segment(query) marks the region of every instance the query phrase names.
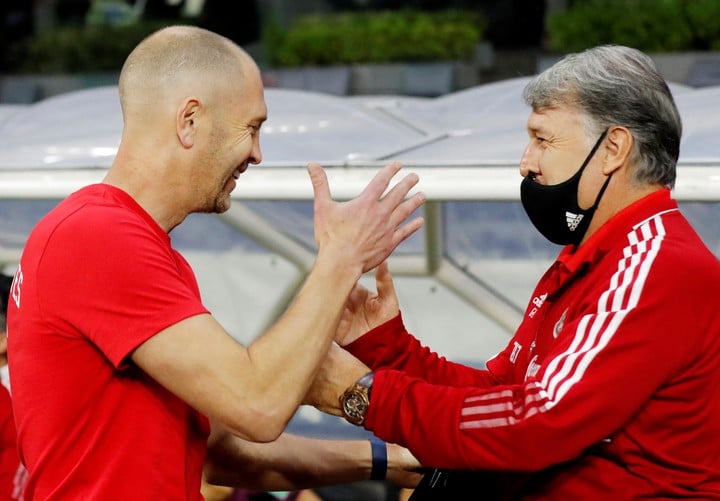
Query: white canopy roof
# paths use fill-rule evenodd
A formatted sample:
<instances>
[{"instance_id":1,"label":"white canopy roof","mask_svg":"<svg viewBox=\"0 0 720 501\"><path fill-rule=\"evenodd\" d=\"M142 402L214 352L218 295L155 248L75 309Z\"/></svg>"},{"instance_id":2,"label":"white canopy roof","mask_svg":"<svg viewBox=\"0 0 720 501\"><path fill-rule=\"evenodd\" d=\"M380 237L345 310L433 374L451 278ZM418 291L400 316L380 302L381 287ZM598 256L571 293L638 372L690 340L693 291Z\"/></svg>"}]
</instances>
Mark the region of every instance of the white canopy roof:
<instances>
[{"instance_id":1,"label":"white canopy roof","mask_svg":"<svg viewBox=\"0 0 720 501\"><path fill-rule=\"evenodd\" d=\"M306 173L298 168L313 160L329 167L345 167L335 182L339 196L350 196L370 176L370 172L356 171L348 167L376 167L390 160L400 160L409 168L420 169L425 181L423 188L432 198L471 199L492 194L497 198L512 199L517 198L517 178L504 169L516 169L526 141L525 122L529 111L520 98L528 76L479 86L433 99L373 96L349 98L294 90L266 89L269 118L262 131L263 165L250 169L235 193L236 198L309 198L309 184L300 182ZM77 172L109 167L119 143L122 123L116 88L112 86L83 90L53 97L29 106L0 106L0 196L60 196L70 189L101 177L101 172ZM720 163L720 145L715 134L720 117L720 87L692 88L673 84L673 90L683 118L685 131L681 147L677 196L703 199L713 197L720 185L703 167L718 167ZM291 168L291 172L273 169Z\"/></svg>"},{"instance_id":2,"label":"white canopy roof","mask_svg":"<svg viewBox=\"0 0 720 501\"><path fill-rule=\"evenodd\" d=\"M519 321L534 284L557 251L532 229L518 205L520 179L517 168L526 140L525 123L529 110L520 99L527 77L480 86L433 99L392 96L340 97L296 90L266 89L269 117L261 132L263 163L244 172L233 195L233 209L219 218L203 215L193 216L173 232L173 239L196 269L205 302L235 338L248 343L283 311L311 265L314 255L311 215L312 189L304 167L311 160L326 165L334 197L343 198L358 194L379 166L396 159L421 176L420 188L428 195L425 230L398 249L391 261L406 323L423 341L450 358L479 365L504 346ZM112 162L120 140L122 122L116 86L77 91L25 106L0 106L0 261L11 267L19 257L23 240L35 222L58 200L80 187L100 180ZM715 221L720 199L720 87L694 88L672 85L685 126L675 195L695 216L700 231L715 252L720 254L720 232ZM338 421L304 410L295 425L337 426Z\"/></svg>"}]
</instances>

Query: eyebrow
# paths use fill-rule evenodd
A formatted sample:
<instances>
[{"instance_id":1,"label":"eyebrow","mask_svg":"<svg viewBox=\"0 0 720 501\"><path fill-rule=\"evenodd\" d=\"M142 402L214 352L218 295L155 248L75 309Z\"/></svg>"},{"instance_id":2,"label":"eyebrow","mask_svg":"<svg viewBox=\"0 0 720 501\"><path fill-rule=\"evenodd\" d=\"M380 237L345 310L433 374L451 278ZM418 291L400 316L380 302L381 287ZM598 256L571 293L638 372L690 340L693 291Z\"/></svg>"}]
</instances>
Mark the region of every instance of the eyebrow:
<instances>
[{"instance_id":1,"label":"eyebrow","mask_svg":"<svg viewBox=\"0 0 720 501\"><path fill-rule=\"evenodd\" d=\"M547 135L548 133L547 129L541 125L535 125L529 124L528 123L527 128L528 133L535 135Z\"/></svg>"}]
</instances>

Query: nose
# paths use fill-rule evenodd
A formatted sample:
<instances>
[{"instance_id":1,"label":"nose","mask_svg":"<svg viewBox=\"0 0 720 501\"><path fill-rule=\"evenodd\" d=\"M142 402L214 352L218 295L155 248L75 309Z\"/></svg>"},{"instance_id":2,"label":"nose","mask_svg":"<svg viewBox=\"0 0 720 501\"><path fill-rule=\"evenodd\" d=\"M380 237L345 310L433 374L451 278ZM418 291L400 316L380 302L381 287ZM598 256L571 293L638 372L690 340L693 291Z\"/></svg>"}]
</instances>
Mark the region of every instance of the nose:
<instances>
[{"instance_id":1,"label":"nose","mask_svg":"<svg viewBox=\"0 0 720 501\"><path fill-rule=\"evenodd\" d=\"M537 160L537 156L533 152L532 143L530 143L525 149L521 158L520 163L520 174L522 177L526 177L531 174L539 174L539 169Z\"/></svg>"},{"instance_id":2,"label":"nose","mask_svg":"<svg viewBox=\"0 0 720 501\"><path fill-rule=\"evenodd\" d=\"M259 141L259 137L253 142L253 146L248 159L248 162L254 165L259 164L262 160L262 155Z\"/></svg>"}]
</instances>

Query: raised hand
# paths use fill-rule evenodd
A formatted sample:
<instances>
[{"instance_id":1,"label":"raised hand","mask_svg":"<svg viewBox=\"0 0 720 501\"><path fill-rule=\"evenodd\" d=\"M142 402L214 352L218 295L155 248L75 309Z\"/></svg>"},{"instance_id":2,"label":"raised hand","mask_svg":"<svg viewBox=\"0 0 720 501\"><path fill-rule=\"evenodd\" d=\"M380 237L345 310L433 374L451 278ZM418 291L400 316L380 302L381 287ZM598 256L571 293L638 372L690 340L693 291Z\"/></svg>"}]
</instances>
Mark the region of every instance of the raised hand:
<instances>
[{"instance_id":1,"label":"raised hand","mask_svg":"<svg viewBox=\"0 0 720 501\"><path fill-rule=\"evenodd\" d=\"M360 264L363 273L374 268L389 256L392 251L403 241L423 226L424 220L420 217L407 221L409 216L425 202L424 193L418 193L406 199L408 193L419 181L418 176L412 173L407 175L385 194L390 182L401 168L400 163L391 163L379 171L358 197L345 202L337 202L332 200L326 174L322 167L316 163L307 165L314 192L314 223L315 239L320 253L331 247L348 259L348 264Z\"/></svg>"},{"instance_id":2,"label":"raised hand","mask_svg":"<svg viewBox=\"0 0 720 501\"><path fill-rule=\"evenodd\" d=\"M335 339L340 346L344 346L352 342L370 330L396 316L399 311L399 303L387 261L383 261L376 269L375 274L377 294L374 294L358 282L349 296L337 327Z\"/></svg>"}]
</instances>

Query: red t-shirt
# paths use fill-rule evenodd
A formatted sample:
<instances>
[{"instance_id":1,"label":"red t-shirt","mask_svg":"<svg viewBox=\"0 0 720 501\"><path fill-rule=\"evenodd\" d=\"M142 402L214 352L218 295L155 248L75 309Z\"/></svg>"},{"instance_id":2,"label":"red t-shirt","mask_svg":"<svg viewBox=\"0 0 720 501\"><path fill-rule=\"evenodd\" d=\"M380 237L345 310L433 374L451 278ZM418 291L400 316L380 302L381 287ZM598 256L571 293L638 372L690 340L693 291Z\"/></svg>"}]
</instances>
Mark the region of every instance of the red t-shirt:
<instances>
[{"instance_id":1,"label":"red t-shirt","mask_svg":"<svg viewBox=\"0 0 720 501\"><path fill-rule=\"evenodd\" d=\"M381 438L407 446L427 466L493 472L477 490L489 490L491 477L512 500L720 499L720 264L685 220L666 190L660 190L620 212L576 250L567 246L536 287L523 320L507 348L487 363L488 370L478 370L440 359L405 331L399 316L356 341L348 348L377 371L365 426ZM468 334L454 333L449 321L447 336Z\"/></svg>"},{"instance_id":2,"label":"red t-shirt","mask_svg":"<svg viewBox=\"0 0 720 501\"><path fill-rule=\"evenodd\" d=\"M0 385L0 500L22 500L24 484L26 480L26 472L18 457L16 438L16 430L13 417L12 401L9 392L5 386Z\"/></svg>"},{"instance_id":3,"label":"red t-shirt","mask_svg":"<svg viewBox=\"0 0 720 501\"><path fill-rule=\"evenodd\" d=\"M29 472L26 495L27 499L149 499L198 500L209 426L207 419L138 369L129 358L134 349L152 336L178 321L208 311L202 304L197 283L188 263L172 248L170 238L130 196L115 187L101 184L84 188L68 197L38 223L27 241L12 288L8 316L8 349L20 456Z\"/></svg>"}]
</instances>

